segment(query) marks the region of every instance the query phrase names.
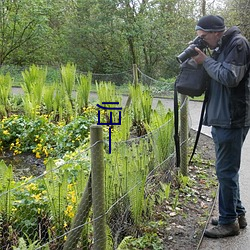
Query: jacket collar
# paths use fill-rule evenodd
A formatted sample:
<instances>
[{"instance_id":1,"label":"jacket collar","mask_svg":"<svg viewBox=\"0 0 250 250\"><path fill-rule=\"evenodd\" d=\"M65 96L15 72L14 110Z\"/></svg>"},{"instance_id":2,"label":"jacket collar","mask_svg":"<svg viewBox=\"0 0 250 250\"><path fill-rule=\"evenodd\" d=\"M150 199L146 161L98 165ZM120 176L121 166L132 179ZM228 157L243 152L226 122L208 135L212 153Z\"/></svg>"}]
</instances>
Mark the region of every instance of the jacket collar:
<instances>
[{"instance_id":1,"label":"jacket collar","mask_svg":"<svg viewBox=\"0 0 250 250\"><path fill-rule=\"evenodd\" d=\"M226 31L225 32L222 38L221 47L222 47L230 41L232 37L241 33L240 29L236 26L234 26L230 28Z\"/></svg>"},{"instance_id":2,"label":"jacket collar","mask_svg":"<svg viewBox=\"0 0 250 250\"><path fill-rule=\"evenodd\" d=\"M222 37L220 42L219 40L219 44L218 47L214 49L213 54L213 58L217 58L218 56L221 52L223 48L224 47L228 44L229 40L230 42L232 38L233 37L237 35L242 33L241 32L240 29L236 26L234 26L225 31L224 35Z\"/></svg>"}]
</instances>

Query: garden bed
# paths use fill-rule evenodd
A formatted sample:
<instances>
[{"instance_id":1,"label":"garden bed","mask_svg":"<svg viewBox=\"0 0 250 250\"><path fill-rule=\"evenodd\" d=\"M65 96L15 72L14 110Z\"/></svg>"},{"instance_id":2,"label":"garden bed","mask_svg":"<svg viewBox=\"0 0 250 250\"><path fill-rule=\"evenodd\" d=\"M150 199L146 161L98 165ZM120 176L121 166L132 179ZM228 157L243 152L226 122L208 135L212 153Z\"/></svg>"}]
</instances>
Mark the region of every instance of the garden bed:
<instances>
[{"instance_id":1,"label":"garden bed","mask_svg":"<svg viewBox=\"0 0 250 250\"><path fill-rule=\"evenodd\" d=\"M210 213L213 206L217 188L217 183L213 164L214 160L214 151L212 139L204 135L201 135L197 150L197 154L194 158L194 163L189 166L188 179L177 180L175 168L171 182L171 192L169 198L160 203L155 205L154 210L155 211L150 223L144 225L137 231L138 238L131 241L131 249L137 249L139 242L143 249L169 249L173 250L186 249L198 249L200 243L203 236L203 231L206 225ZM16 178L32 175L37 176L43 173L45 169L42 159L37 159L34 154L26 154L28 153L15 156L6 156L4 159L7 164L12 164L14 173ZM195 136L194 131L191 131L191 139Z\"/></svg>"}]
</instances>

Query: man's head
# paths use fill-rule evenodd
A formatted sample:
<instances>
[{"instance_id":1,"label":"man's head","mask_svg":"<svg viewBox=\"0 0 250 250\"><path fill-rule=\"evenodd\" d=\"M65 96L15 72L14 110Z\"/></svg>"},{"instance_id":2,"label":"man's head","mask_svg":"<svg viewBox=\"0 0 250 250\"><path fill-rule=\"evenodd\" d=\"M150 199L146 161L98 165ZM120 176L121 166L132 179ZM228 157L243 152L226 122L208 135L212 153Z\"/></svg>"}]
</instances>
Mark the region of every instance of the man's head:
<instances>
[{"instance_id":1,"label":"man's head","mask_svg":"<svg viewBox=\"0 0 250 250\"><path fill-rule=\"evenodd\" d=\"M220 40L224 33L225 29L224 19L222 17L215 15L206 15L208 16L203 16L203 17L199 19L195 28L197 35L202 38L206 41L209 47L209 48L213 49L217 47Z\"/></svg>"}]
</instances>

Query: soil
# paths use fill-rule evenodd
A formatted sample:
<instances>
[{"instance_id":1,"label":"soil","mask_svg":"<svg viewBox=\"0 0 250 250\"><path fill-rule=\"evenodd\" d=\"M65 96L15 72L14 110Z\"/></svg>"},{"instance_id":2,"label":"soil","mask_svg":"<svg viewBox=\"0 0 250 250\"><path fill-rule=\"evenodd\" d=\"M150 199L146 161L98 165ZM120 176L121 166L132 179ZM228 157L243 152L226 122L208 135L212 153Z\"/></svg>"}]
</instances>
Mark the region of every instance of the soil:
<instances>
[{"instance_id":1,"label":"soil","mask_svg":"<svg viewBox=\"0 0 250 250\"><path fill-rule=\"evenodd\" d=\"M176 184L177 191L179 187L179 200L176 209L173 209L173 204L169 203L165 203L165 205L157 208L167 215L167 227L160 229L159 235L163 235L164 250L193 250L198 249L202 241L204 231L213 209L217 192L217 185L218 185L215 173L214 162L215 162L214 145L212 139L205 135L201 134L200 137L196 152L196 156L193 163L189 165L188 176L193 181L184 188L182 188ZM191 130L191 138L194 138L196 133ZM172 194L172 199L175 199L176 194ZM193 148L193 139L192 139L190 145Z\"/></svg>"},{"instance_id":2,"label":"soil","mask_svg":"<svg viewBox=\"0 0 250 250\"><path fill-rule=\"evenodd\" d=\"M13 169L15 180L19 180L22 176L28 177L32 175L34 176L38 176L42 174L45 170L45 166L43 162L43 159L40 159L36 158L34 154L28 153L21 153L23 154L13 156L13 152L8 152L1 156L0 155L0 160L4 160L4 161L6 165L10 165L14 168Z\"/></svg>"}]
</instances>

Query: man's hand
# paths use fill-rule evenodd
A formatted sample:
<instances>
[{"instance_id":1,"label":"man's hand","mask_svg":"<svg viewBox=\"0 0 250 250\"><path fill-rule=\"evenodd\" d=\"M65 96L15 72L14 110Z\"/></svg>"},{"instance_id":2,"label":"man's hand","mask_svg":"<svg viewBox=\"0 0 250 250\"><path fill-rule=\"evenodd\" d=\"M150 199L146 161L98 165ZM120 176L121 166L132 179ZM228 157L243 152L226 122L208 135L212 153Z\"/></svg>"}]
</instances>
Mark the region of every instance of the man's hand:
<instances>
[{"instance_id":1,"label":"man's hand","mask_svg":"<svg viewBox=\"0 0 250 250\"><path fill-rule=\"evenodd\" d=\"M195 49L198 54L197 56L191 57L194 59L197 64L203 64L203 63L207 56L198 48L196 46Z\"/></svg>"}]
</instances>

